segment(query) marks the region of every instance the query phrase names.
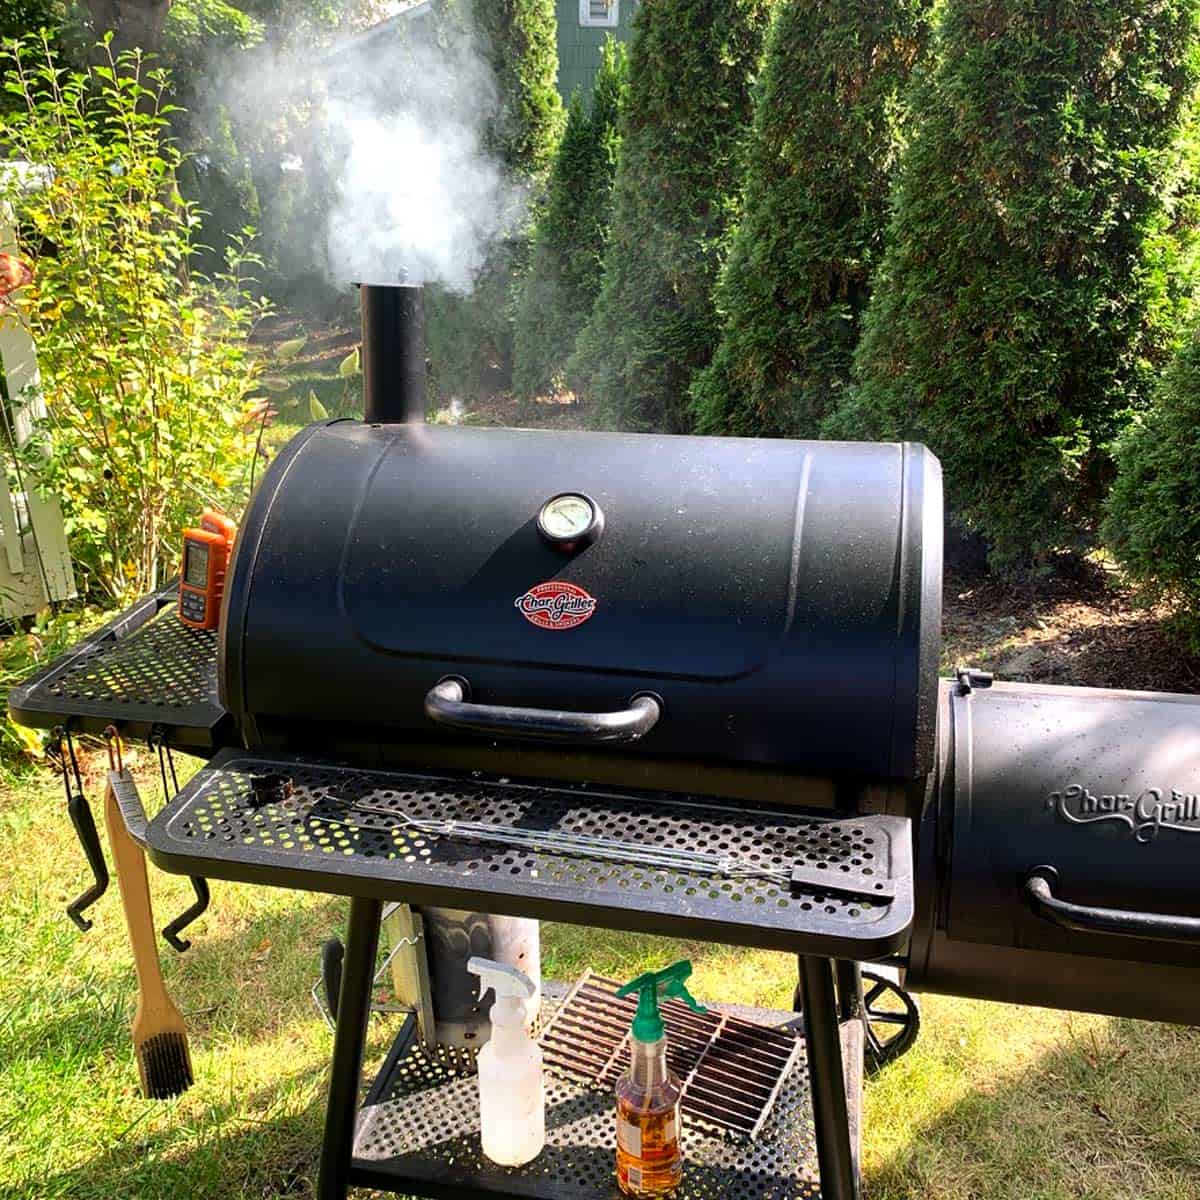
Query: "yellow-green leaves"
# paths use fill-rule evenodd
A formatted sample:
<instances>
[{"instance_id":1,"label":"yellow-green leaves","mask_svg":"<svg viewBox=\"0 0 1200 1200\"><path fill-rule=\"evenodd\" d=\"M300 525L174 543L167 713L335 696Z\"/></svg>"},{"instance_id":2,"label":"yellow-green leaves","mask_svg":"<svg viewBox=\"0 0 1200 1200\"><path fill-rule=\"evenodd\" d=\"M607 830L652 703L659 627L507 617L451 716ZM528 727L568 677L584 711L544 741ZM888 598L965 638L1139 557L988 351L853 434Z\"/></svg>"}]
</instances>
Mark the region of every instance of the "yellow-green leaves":
<instances>
[{"instance_id":1,"label":"yellow-green leaves","mask_svg":"<svg viewBox=\"0 0 1200 1200\"><path fill-rule=\"evenodd\" d=\"M287 362L297 357L303 350L307 344L307 335L283 341L275 347L275 358L281 362Z\"/></svg>"}]
</instances>

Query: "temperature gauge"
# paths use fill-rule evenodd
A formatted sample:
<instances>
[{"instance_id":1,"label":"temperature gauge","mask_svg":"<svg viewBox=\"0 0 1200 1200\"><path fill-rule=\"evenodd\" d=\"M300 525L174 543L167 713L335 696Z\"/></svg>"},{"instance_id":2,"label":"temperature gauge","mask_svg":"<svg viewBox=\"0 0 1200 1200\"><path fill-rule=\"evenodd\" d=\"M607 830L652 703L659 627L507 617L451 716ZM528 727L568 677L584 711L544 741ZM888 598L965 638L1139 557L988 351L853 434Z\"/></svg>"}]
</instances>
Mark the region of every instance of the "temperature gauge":
<instances>
[{"instance_id":1,"label":"temperature gauge","mask_svg":"<svg viewBox=\"0 0 1200 1200\"><path fill-rule=\"evenodd\" d=\"M561 493L547 500L538 514L537 523L539 533L550 544L562 549L574 549L591 543L598 537L603 527L603 516L597 504L585 495L578 493Z\"/></svg>"}]
</instances>

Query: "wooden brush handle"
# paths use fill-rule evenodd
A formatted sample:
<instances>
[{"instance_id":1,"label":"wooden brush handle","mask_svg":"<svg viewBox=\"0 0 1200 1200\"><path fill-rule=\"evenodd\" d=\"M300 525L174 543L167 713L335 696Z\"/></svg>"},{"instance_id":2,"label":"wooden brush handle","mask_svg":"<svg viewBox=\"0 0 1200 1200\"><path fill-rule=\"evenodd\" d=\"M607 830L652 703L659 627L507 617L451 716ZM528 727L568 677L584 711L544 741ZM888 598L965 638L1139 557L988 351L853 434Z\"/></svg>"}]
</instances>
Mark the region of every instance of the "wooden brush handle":
<instances>
[{"instance_id":1,"label":"wooden brush handle","mask_svg":"<svg viewBox=\"0 0 1200 1200\"><path fill-rule=\"evenodd\" d=\"M156 946L156 936L144 852L127 831L110 776L105 789L105 820L138 979L142 1006L170 1005L162 977Z\"/></svg>"}]
</instances>

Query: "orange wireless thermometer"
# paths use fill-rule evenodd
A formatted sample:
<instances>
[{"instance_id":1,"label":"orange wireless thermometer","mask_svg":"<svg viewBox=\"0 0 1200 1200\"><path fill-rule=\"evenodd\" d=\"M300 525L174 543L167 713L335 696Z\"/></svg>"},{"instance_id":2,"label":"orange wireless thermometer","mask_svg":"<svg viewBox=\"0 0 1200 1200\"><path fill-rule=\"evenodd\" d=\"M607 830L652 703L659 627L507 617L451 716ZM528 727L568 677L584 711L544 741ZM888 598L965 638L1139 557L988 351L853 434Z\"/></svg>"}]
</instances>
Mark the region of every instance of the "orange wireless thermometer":
<instances>
[{"instance_id":1,"label":"orange wireless thermometer","mask_svg":"<svg viewBox=\"0 0 1200 1200\"><path fill-rule=\"evenodd\" d=\"M219 611L231 544L224 533L204 528L184 529L183 563L179 589L178 616L185 624L198 629L216 629L219 621Z\"/></svg>"}]
</instances>

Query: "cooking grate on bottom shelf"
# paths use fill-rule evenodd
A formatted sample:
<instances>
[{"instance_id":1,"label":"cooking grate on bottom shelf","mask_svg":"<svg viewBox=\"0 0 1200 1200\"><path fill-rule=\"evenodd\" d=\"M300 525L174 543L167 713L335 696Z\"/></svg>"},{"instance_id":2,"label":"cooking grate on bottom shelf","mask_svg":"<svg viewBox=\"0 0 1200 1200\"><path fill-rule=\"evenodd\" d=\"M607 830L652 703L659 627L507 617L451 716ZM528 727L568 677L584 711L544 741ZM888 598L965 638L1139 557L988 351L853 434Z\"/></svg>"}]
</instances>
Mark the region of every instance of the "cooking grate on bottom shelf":
<instances>
[{"instance_id":1,"label":"cooking grate on bottom shelf","mask_svg":"<svg viewBox=\"0 0 1200 1200\"><path fill-rule=\"evenodd\" d=\"M688 1116L724 1133L755 1139L761 1131L782 1086L800 1053L800 1042L788 1032L763 1026L715 1009L698 1014L678 1000L663 1000L659 1004L666 1028L669 1066L682 1082L681 1108ZM637 997L617 997L619 982L588 972L578 981L542 1032L540 1039L547 1067L610 1092L629 1060L629 1027L637 1008Z\"/></svg>"}]
</instances>

